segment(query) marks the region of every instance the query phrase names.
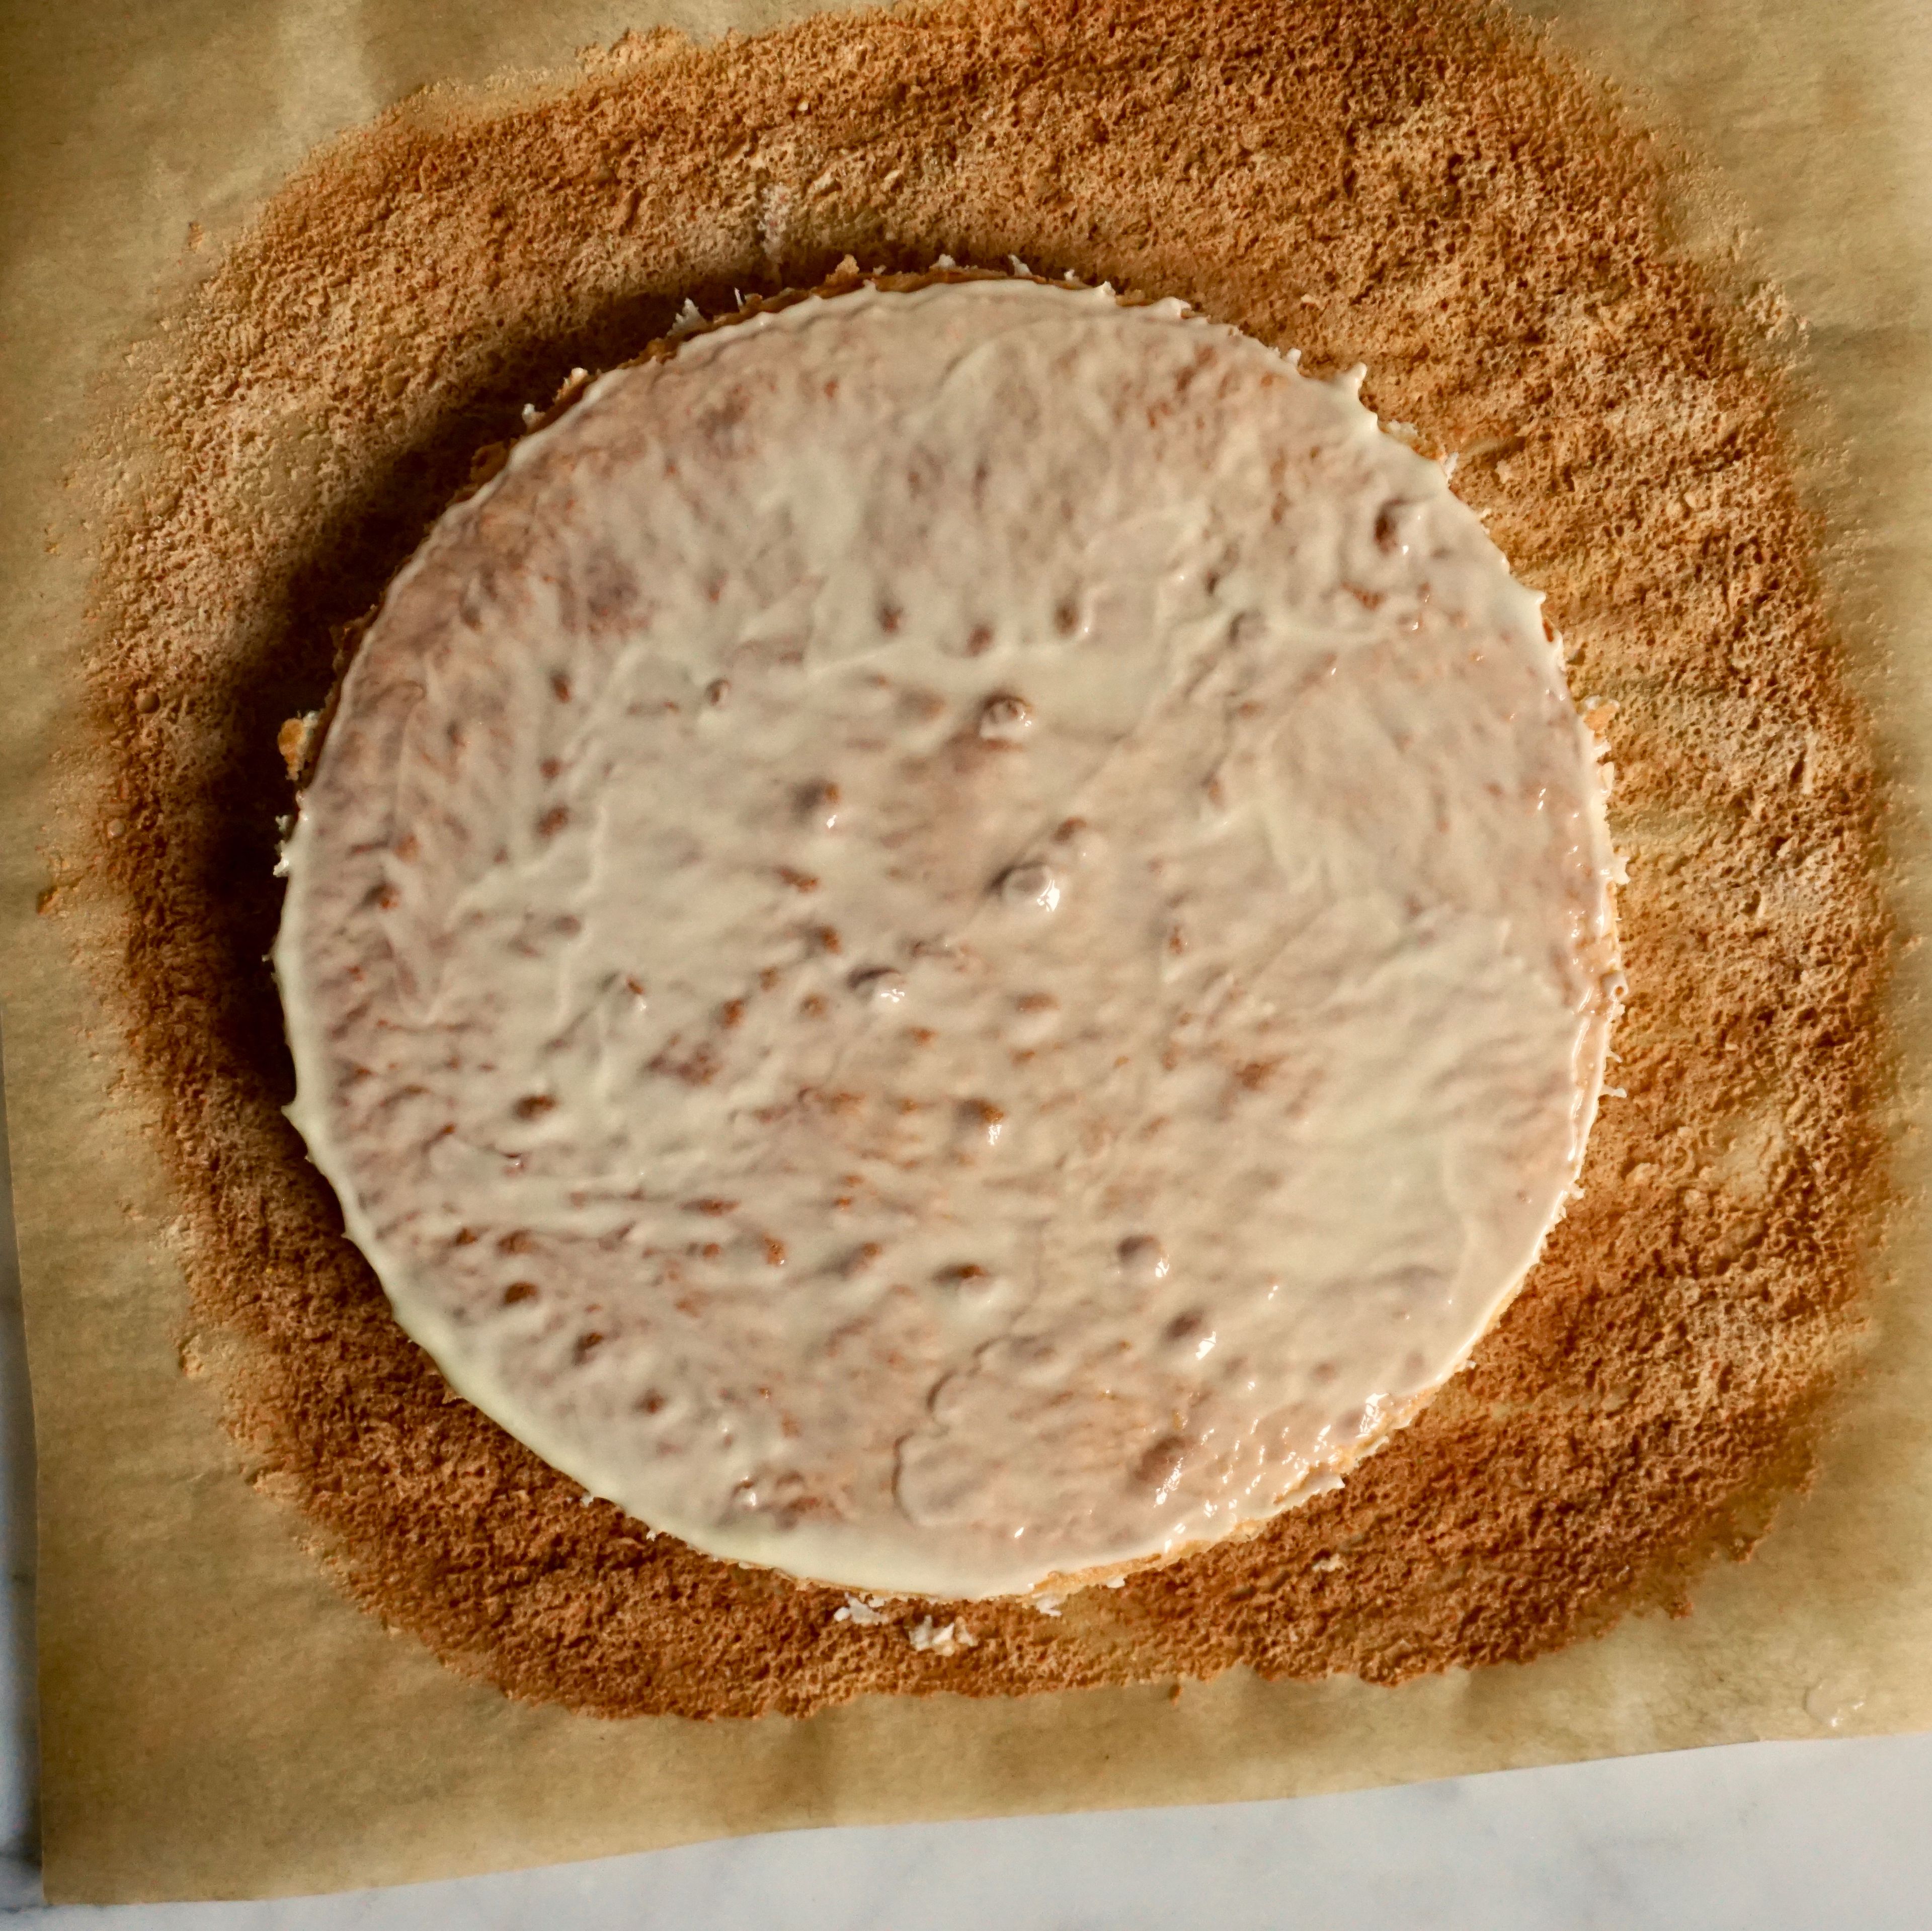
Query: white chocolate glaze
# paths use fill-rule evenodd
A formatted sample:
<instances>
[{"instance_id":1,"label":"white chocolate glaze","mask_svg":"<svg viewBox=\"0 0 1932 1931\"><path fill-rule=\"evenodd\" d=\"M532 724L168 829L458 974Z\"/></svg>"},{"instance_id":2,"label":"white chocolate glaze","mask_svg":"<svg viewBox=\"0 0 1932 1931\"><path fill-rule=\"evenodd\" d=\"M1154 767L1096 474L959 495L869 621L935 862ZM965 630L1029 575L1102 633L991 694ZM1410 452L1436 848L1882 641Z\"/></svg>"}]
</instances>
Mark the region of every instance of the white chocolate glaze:
<instances>
[{"instance_id":1,"label":"white chocolate glaze","mask_svg":"<svg viewBox=\"0 0 1932 1931\"><path fill-rule=\"evenodd\" d=\"M1327 1487L1454 1372L1520 1284L1573 1184L1594 1110L1616 986L1608 847L1597 758L1538 608L1436 466L1383 433L1355 394L1171 303L1128 309L1102 292L986 281L812 300L686 341L671 358L614 372L441 523L390 589L354 661L286 854L290 890L275 956L299 1082L292 1114L405 1325L461 1393L587 1489L706 1551L863 1590L970 1597L1016 1592L1214 1540Z\"/></svg>"}]
</instances>

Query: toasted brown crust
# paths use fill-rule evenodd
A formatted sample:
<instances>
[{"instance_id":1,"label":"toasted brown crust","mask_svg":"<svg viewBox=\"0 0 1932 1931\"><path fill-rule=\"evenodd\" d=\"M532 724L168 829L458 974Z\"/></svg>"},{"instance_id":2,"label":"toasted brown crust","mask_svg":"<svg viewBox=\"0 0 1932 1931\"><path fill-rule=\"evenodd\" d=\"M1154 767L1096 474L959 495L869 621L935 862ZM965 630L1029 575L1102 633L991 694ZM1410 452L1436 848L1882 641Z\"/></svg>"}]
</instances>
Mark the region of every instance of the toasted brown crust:
<instances>
[{"instance_id":1,"label":"toasted brown crust","mask_svg":"<svg viewBox=\"0 0 1932 1931\"><path fill-rule=\"evenodd\" d=\"M460 1669L520 1695L603 1714L802 1712L872 1690L1000 1693L1255 1669L1377 1679L1530 1657L1683 1594L1714 1555L1745 1553L1813 1461L1820 1421L1851 1353L1864 1243L1881 1198L1882 911L1868 732L1845 686L1783 433L1779 346L1674 241L1661 160L1520 28L1441 0L1080 6L950 1L698 48L668 37L626 44L574 90L510 107L433 100L338 147L280 194L142 364L148 388L112 436L151 451L140 497L113 506L101 582L100 871L124 913L122 950L96 963L128 1028L143 1095L181 1186L196 1311L190 1358L218 1363L256 1486L286 1500L346 1591ZM278 1109L291 1084L266 952L278 915L274 820L287 805L277 725L324 702L340 640L529 397L665 333L679 301L815 284L844 257L916 273L942 253L1178 295L1327 367L1365 361L1372 404L1463 457L1457 483L1575 645L1574 688L1611 700L1630 1006L1583 1193L1527 1290L1467 1372L1348 1485L1240 1542L1070 1599L1058 1618L1022 1605L905 1607L874 1624L836 1620L843 1594L715 1562L593 1504L458 1399L400 1332ZM908 1641L926 1616L977 1639L949 1655Z\"/></svg>"}]
</instances>

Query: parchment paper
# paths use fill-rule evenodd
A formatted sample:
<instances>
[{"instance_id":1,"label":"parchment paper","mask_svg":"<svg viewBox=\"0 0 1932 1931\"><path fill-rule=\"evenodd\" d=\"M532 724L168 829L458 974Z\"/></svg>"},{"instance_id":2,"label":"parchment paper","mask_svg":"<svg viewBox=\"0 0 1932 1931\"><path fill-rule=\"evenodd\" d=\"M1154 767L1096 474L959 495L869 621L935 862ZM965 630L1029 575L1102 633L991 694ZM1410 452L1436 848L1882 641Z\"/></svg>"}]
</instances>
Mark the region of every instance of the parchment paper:
<instances>
[{"instance_id":1,"label":"parchment paper","mask_svg":"<svg viewBox=\"0 0 1932 1931\"><path fill-rule=\"evenodd\" d=\"M404 1881L788 1826L1280 1795L1696 1744L1932 1726L1932 1274L1909 1216L1900 1223L1875 1312L1872 1363L1812 1495L1792 1505L1754 1562L1708 1573L1688 1620L1645 1618L1535 1664L1375 1690L1351 1681L1267 1685L1238 1673L1171 1700L1164 1687L981 1702L949 1698L864 1702L802 1722L601 1723L510 1702L458 1679L344 1601L238 1477L212 1387L178 1372L185 1293L169 1245L174 1208L153 1155L116 1105L116 1046L69 956L72 933L35 907L64 865L51 804L62 736L74 714L88 541L63 505L88 382L114 346L145 328L310 146L425 82L566 64L579 46L662 20L698 32L769 24L779 4L501 0L425 9L373 0L171 0L130 11L21 6L7 24L0 118L10 147L0 217L9 303L0 506L8 594L0 669L0 874L8 1090L39 1446L46 1888L57 1900L251 1896ZM1920 797L1932 736L1932 46L1916 0L1578 0L1555 10L1558 40L1641 92L1643 112L1683 124L1726 172L1738 208L1706 211L1698 246L1758 251L1805 316L1826 407L1806 433L1851 442L1844 510L1870 538L1862 571L1845 580L1845 618L1898 782L1897 893L1910 929L1932 919ZM1923 1047L1916 949L1906 970L1907 1041ZM1903 1180L1922 1181L1924 1153L1904 1123ZM208 231L206 255L187 250L190 222Z\"/></svg>"}]
</instances>

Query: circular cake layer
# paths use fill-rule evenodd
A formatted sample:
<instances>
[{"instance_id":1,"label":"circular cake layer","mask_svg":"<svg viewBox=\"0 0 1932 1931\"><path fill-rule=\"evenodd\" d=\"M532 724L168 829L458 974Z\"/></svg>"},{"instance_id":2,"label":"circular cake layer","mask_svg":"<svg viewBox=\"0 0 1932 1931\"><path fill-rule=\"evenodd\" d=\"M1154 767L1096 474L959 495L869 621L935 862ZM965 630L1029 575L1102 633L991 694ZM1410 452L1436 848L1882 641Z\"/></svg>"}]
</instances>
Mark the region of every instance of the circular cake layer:
<instances>
[{"instance_id":1,"label":"circular cake layer","mask_svg":"<svg viewBox=\"0 0 1932 1931\"><path fill-rule=\"evenodd\" d=\"M1520 1285L1572 1185L1594 1107L1616 982L1609 848L1596 757L1538 608L1435 466L1382 433L1355 394L1172 304L990 279L803 301L609 375L440 523L390 589L352 664L286 853L290 892L275 956L299 1081L292 1114L402 1321L463 1394L586 1488L706 1551L859 1588L964 1596L1010 1593L1212 1540L1328 1486L1454 1372Z\"/></svg>"}]
</instances>

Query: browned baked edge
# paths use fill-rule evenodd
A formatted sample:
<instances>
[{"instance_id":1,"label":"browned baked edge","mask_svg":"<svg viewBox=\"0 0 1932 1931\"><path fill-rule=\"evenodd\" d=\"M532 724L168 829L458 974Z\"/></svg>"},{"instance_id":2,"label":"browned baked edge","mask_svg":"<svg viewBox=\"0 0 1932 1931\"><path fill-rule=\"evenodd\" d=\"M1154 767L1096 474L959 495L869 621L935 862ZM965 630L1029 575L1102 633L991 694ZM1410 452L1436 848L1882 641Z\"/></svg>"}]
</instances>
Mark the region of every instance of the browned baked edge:
<instances>
[{"instance_id":1,"label":"browned baked edge","mask_svg":"<svg viewBox=\"0 0 1932 1931\"><path fill-rule=\"evenodd\" d=\"M1437 1L1026 7L954 1L699 48L669 37L626 44L570 92L494 115L460 103L398 114L320 159L280 193L138 365L145 387L106 442L149 451L139 485L113 504L100 587L98 880L122 911L121 949L93 963L126 1024L142 1094L182 1189L196 1312L183 1365L218 1367L251 1480L295 1507L316 1552L355 1599L508 1693L604 1714L802 1712L871 1690L994 1693L1210 1674L1244 1661L1265 1675L1403 1677L1534 1655L1684 1594L1705 1562L1747 1552L1814 1461L1820 1424L1851 1356L1864 1244L1882 1195L1884 908L1876 884L1875 778L1868 727L1846 688L1780 417L1791 332L1772 301L1751 310L1676 246L1661 161L1597 91L1500 16ZM833 1620L844 1595L709 1561L579 1494L449 1392L399 1330L278 1110L291 1084L266 953L277 916L274 817L286 804L275 727L326 695L336 645L527 397L665 332L676 301L814 285L844 257L914 273L942 254L1177 295L1324 367L1366 362L1371 405L1463 457L1457 484L1574 643L1573 688L1616 703L1613 825L1633 871L1622 901L1631 1005L1579 1201L1526 1292L1466 1373L1346 1486L1238 1544L1070 1599L1057 1618L1018 1605L916 1608L977 1638L950 1657L910 1645L910 1610L865 1627Z\"/></svg>"}]
</instances>

